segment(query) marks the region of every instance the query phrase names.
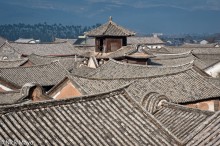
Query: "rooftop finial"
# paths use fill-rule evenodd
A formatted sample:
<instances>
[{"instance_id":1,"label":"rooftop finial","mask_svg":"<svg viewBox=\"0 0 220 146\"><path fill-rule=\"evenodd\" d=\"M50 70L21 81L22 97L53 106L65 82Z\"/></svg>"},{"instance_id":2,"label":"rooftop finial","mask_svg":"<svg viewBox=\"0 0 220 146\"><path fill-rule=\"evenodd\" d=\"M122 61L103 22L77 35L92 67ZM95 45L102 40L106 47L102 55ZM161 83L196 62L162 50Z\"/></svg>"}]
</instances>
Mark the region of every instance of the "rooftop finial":
<instances>
[{"instance_id":1,"label":"rooftop finial","mask_svg":"<svg viewBox=\"0 0 220 146\"><path fill-rule=\"evenodd\" d=\"M110 16L109 19L109 21L112 21L112 16Z\"/></svg>"}]
</instances>

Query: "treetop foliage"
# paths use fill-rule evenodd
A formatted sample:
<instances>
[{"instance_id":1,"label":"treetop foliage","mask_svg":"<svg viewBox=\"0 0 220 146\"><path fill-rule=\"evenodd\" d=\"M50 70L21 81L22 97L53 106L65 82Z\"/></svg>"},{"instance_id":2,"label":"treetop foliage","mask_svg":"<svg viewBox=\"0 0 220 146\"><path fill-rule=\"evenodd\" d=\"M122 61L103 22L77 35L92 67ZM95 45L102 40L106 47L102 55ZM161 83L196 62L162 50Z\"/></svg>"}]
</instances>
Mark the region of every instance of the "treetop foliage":
<instances>
[{"instance_id":1,"label":"treetop foliage","mask_svg":"<svg viewBox=\"0 0 220 146\"><path fill-rule=\"evenodd\" d=\"M84 34L84 32L88 31L97 27L101 25L99 24L98 24L90 26L72 25L52 24L51 25L44 22L45 23L32 24L34 25L20 23L16 24L8 24L0 25L0 36L1 36L11 41L14 41L20 38L29 38L38 39L42 42L51 42L56 38L61 38L66 39L64 38L72 39L76 38L79 36Z\"/></svg>"}]
</instances>

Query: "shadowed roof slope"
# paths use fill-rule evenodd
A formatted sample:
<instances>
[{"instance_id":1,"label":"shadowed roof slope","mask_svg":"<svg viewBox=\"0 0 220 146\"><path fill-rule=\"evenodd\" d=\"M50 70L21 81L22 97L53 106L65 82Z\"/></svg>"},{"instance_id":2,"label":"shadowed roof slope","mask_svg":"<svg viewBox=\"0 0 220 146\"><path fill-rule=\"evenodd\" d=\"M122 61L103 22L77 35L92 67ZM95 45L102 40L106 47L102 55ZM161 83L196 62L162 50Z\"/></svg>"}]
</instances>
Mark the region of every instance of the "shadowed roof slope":
<instances>
[{"instance_id":1,"label":"shadowed roof slope","mask_svg":"<svg viewBox=\"0 0 220 146\"><path fill-rule=\"evenodd\" d=\"M41 102L33 104L26 104L2 108L0 111L0 139L2 141L11 139L14 141L18 141L25 140L30 142L34 145L133 145L161 145L166 146L181 145L178 139L167 130L150 114L146 112L140 107L128 96L124 90L116 90L109 93L105 93L97 95L78 97L65 100L61 100L46 102Z\"/></svg>"},{"instance_id":2,"label":"shadowed roof slope","mask_svg":"<svg viewBox=\"0 0 220 146\"><path fill-rule=\"evenodd\" d=\"M86 36L94 37L101 36L131 36L135 35L135 33L126 29L121 26L118 25L112 21L111 16L109 20L107 23L106 23L90 31L86 32L85 33Z\"/></svg>"},{"instance_id":3,"label":"shadowed roof slope","mask_svg":"<svg viewBox=\"0 0 220 146\"><path fill-rule=\"evenodd\" d=\"M49 64L37 65L36 66L24 67L5 68L1 68L0 71L0 77L12 83L21 87L22 86L26 83L29 83L34 82L39 84L43 86L49 86L54 85L57 83L68 74L68 71L57 61L56 61Z\"/></svg>"}]
</instances>

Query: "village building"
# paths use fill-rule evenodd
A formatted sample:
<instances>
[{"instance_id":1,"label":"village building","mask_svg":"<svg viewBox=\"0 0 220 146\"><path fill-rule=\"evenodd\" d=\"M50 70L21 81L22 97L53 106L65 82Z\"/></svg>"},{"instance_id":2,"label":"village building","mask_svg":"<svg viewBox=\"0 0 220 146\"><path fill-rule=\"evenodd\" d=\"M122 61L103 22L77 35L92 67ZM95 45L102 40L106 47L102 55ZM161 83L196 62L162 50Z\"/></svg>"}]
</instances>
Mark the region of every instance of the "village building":
<instances>
[{"instance_id":1,"label":"village building","mask_svg":"<svg viewBox=\"0 0 220 146\"><path fill-rule=\"evenodd\" d=\"M13 67L26 66L28 63L28 58L20 58L22 59L10 60L0 60L0 68L9 68Z\"/></svg>"},{"instance_id":2,"label":"village building","mask_svg":"<svg viewBox=\"0 0 220 146\"><path fill-rule=\"evenodd\" d=\"M193 55L191 51L187 52L181 53L164 53L166 54L160 53L154 53L153 56L148 59L147 63L148 65L163 66L177 66L183 64L185 64L189 62L193 62L194 64L194 65L203 70L209 66L206 63L194 55Z\"/></svg>"},{"instance_id":3,"label":"village building","mask_svg":"<svg viewBox=\"0 0 220 146\"><path fill-rule=\"evenodd\" d=\"M202 69L208 74L213 77L218 77L219 75L219 70L220 52L220 48L218 47L165 47L169 52L174 53L181 53L185 51L191 51L194 57L196 58L197 62L198 63L198 59L203 62L202 64L206 65L200 69ZM198 64L196 65L199 66Z\"/></svg>"},{"instance_id":4,"label":"village building","mask_svg":"<svg viewBox=\"0 0 220 146\"><path fill-rule=\"evenodd\" d=\"M14 141L25 140L30 142L34 145L146 145L150 144L153 145L182 145L182 143L170 132L161 125L152 115L144 111L123 89L119 89L107 93L68 99L26 104L13 106L2 107L0 108L1 134L1 140L13 139ZM10 120L13 119L13 124Z\"/></svg>"},{"instance_id":5,"label":"village building","mask_svg":"<svg viewBox=\"0 0 220 146\"><path fill-rule=\"evenodd\" d=\"M146 37L136 36L131 36L133 37L128 37L127 40L127 44L130 45L143 45L141 46L149 48L151 49L162 48L165 44L165 42L164 42L157 36L148 37L144 36Z\"/></svg>"},{"instance_id":6,"label":"village building","mask_svg":"<svg viewBox=\"0 0 220 146\"><path fill-rule=\"evenodd\" d=\"M38 84L31 83L27 83L19 90L10 91L4 92L0 92L0 106L7 105L18 104L22 103L33 102L45 100L49 100L53 99L51 98L45 94L43 88Z\"/></svg>"},{"instance_id":7,"label":"village building","mask_svg":"<svg viewBox=\"0 0 220 146\"><path fill-rule=\"evenodd\" d=\"M18 88L23 88L21 87L27 83L31 83L34 82L40 84L45 90L46 91L56 84L69 73L64 67L64 66L59 63L58 61L54 61L54 62L47 64L39 65L24 67L3 68L0 68L0 80L1 86L7 87L7 86L11 84L17 87Z\"/></svg>"},{"instance_id":8,"label":"village building","mask_svg":"<svg viewBox=\"0 0 220 146\"><path fill-rule=\"evenodd\" d=\"M70 71L76 68L76 67L81 65L86 59L87 58L80 58L76 56L65 56L61 57L53 56L42 56L34 54L32 54L27 57L29 62L33 65L38 65L47 64L55 61L59 61L61 65L62 64L68 71Z\"/></svg>"},{"instance_id":9,"label":"village building","mask_svg":"<svg viewBox=\"0 0 220 146\"><path fill-rule=\"evenodd\" d=\"M118 25L112 21L112 18L110 17L108 22L90 31L86 32L85 33L86 36L91 37L95 37L95 46L96 44L95 52L100 53L106 53L113 52L119 49L123 46L127 46L127 37L135 35L135 33Z\"/></svg>"},{"instance_id":10,"label":"village building","mask_svg":"<svg viewBox=\"0 0 220 146\"><path fill-rule=\"evenodd\" d=\"M75 97L81 95L86 95L99 93L114 89L129 84L128 88L126 89L128 93L132 95L138 103L151 113L155 111L160 103L163 101L179 104L189 107L201 109L201 110L218 111L220 108L220 84L219 80L214 80L205 73L194 66L180 70L177 72L168 72L164 71L164 74L149 76L142 76L141 71L145 70L145 66L142 66L142 70L139 67L138 73L136 73L136 77L134 76L130 76L134 72L128 72L125 76L124 72L120 72L121 74L118 73L116 78L108 76L104 77L101 73L99 78L97 73L92 77L80 77L75 74L67 76L56 85L49 91L48 90L48 95L55 99L64 98ZM109 74L111 75L111 70L109 70ZM160 70L161 74L164 70ZM127 74L131 74L128 76Z\"/></svg>"},{"instance_id":11,"label":"village building","mask_svg":"<svg viewBox=\"0 0 220 146\"><path fill-rule=\"evenodd\" d=\"M145 65L133 64L117 61L113 59L109 59L106 63L102 65L98 68L94 70L94 72L89 73L87 76L87 77L103 79L118 79L123 78L121 79L134 78L140 78L156 76L168 74L176 73L186 70L184 69L188 69L193 66L193 62L189 62L185 64L182 65L165 67L161 66L149 66Z\"/></svg>"},{"instance_id":12,"label":"village building","mask_svg":"<svg viewBox=\"0 0 220 146\"><path fill-rule=\"evenodd\" d=\"M159 121L170 131L179 139L183 142L186 143L187 141L190 137L189 137L193 131L197 129L201 125L205 123L205 121L215 114L214 112L201 110L197 109L190 108L176 104L171 103L167 102L162 102L162 103L158 109L152 113L157 120Z\"/></svg>"},{"instance_id":13,"label":"village building","mask_svg":"<svg viewBox=\"0 0 220 146\"><path fill-rule=\"evenodd\" d=\"M17 51L6 41L0 46L0 60L16 60L21 59L22 54Z\"/></svg>"}]
</instances>

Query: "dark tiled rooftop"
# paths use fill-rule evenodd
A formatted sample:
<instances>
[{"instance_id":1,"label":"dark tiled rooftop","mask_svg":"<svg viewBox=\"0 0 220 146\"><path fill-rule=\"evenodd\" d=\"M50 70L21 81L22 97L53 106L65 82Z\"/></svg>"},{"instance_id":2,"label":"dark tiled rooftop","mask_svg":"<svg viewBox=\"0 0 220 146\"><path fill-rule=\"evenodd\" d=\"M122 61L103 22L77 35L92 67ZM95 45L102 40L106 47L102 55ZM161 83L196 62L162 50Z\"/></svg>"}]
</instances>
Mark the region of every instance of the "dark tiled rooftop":
<instances>
[{"instance_id":1,"label":"dark tiled rooftop","mask_svg":"<svg viewBox=\"0 0 220 146\"><path fill-rule=\"evenodd\" d=\"M68 74L68 71L57 61L56 61L49 64L39 65L27 67L21 67L5 68L1 68L0 71L0 77L12 83L21 87L26 83L36 82L43 86L49 86L54 85L57 83Z\"/></svg>"},{"instance_id":2,"label":"dark tiled rooftop","mask_svg":"<svg viewBox=\"0 0 220 146\"><path fill-rule=\"evenodd\" d=\"M10 140L17 141L25 140L30 142L34 145L133 145L164 145L162 146L171 145L181 145L178 139L165 129L162 126L153 116L143 110L122 90L117 90L110 93L105 93L97 95L74 98L66 100L60 100L48 102L41 102L33 104L26 104L1 108L0 113L0 141Z\"/></svg>"}]
</instances>

